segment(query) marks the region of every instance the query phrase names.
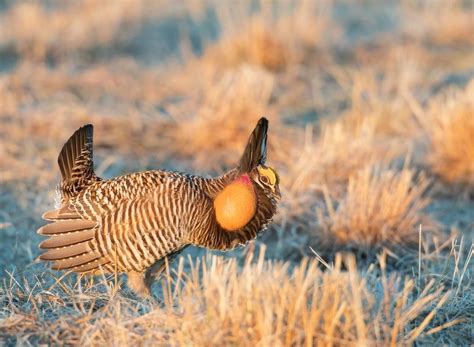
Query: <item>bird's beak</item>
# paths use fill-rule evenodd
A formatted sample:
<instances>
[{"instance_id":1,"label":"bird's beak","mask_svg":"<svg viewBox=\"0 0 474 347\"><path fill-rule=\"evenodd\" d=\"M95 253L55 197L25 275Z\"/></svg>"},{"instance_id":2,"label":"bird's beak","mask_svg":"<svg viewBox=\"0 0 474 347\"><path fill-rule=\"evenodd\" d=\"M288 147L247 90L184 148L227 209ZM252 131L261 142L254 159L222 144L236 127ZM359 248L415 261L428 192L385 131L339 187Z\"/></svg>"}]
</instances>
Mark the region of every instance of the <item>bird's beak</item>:
<instances>
[{"instance_id":1,"label":"bird's beak","mask_svg":"<svg viewBox=\"0 0 474 347\"><path fill-rule=\"evenodd\" d=\"M282 199L281 198L281 194L280 190L278 186L275 186L274 189L273 193L277 196L278 200Z\"/></svg>"}]
</instances>

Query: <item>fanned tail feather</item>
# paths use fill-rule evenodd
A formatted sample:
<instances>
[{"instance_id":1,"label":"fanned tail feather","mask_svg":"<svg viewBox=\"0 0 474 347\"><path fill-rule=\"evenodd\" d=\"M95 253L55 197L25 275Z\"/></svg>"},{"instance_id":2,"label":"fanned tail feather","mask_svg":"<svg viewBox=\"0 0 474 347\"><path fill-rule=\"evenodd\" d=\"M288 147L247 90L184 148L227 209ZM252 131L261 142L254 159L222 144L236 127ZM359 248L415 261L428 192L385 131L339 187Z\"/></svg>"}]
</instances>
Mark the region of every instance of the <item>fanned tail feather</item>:
<instances>
[{"instance_id":1,"label":"fanned tail feather","mask_svg":"<svg viewBox=\"0 0 474 347\"><path fill-rule=\"evenodd\" d=\"M54 222L46 225L38 229L38 234L47 235L61 234L71 232L87 229L93 228L97 224L95 222L79 219L74 219L70 220L66 220Z\"/></svg>"},{"instance_id":2,"label":"fanned tail feather","mask_svg":"<svg viewBox=\"0 0 474 347\"><path fill-rule=\"evenodd\" d=\"M59 248L51 249L41 255L39 259L48 261L55 260L61 260L71 258L91 252L93 250L88 242L83 242Z\"/></svg>"},{"instance_id":3,"label":"fanned tail feather","mask_svg":"<svg viewBox=\"0 0 474 347\"><path fill-rule=\"evenodd\" d=\"M54 221L38 229L38 234L50 237L39 244L40 248L47 251L39 256L39 260L48 261L53 261L52 269L57 270L72 270L76 272L92 272L109 263L109 259L101 254L97 248L96 244L97 222L82 219L80 215L72 211L70 206L65 205L61 209L49 211L44 214L45 219Z\"/></svg>"},{"instance_id":4,"label":"fanned tail feather","mask_svg":"<svg viewBox=\"0 0 474 347\"><path fill-rule=\"evenodd\" d=\"M93 262L101 258L101 254L97 251L90 251L90 252L61 259L62 260L56 260L51 268L54 270L72 270L76 272L85 272L83 271L79 271L79 267L89 265ZM92 269L87 271L92 271L96 268Z\"/></svg>"},{"instance_id":5,"label":"fanned tail feather","mask_svg":"<svg viewBox=\"0 0 474 347\"><path fill-rule=\"evenodd\" d=\"M70 206L66 205L58 209L52 210L46 212L42 215L42 219L52 221L62 219L73 219L80 218L74 210L72 210Z\"/></svg>"},{"instance_id":6,"label":"fanned tail feather","mask_svg":"<svg viewBox=\"0 0 474 347\"><path fill-rule=\"evenodd\" d=\"M70 246L80 243L92 240L95 236L96 229L89 229L87 230L82 230L78 232L72 232L52 237L40 243L40 249L51 249L63 247Z\"/></svg>"}]
</instances>

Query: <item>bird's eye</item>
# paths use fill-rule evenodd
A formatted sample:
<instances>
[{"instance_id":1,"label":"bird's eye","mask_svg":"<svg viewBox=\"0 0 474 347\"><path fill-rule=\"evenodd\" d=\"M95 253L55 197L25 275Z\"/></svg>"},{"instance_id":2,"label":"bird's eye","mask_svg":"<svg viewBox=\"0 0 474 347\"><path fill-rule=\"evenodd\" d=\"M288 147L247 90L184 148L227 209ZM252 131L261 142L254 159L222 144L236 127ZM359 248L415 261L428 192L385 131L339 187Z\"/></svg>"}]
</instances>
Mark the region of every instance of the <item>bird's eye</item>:
<instances>
[{"instance_id":1,"label":"bird's eye","mask_svg":"<svg viewBox=\"0 0 474 347\"><path fill-rule=\"evenodd\" d=\"M261 175L260 180L263 184L268 185L269 183L269 178L266 176L262 176Z\"/></svg>"}]
</instances>

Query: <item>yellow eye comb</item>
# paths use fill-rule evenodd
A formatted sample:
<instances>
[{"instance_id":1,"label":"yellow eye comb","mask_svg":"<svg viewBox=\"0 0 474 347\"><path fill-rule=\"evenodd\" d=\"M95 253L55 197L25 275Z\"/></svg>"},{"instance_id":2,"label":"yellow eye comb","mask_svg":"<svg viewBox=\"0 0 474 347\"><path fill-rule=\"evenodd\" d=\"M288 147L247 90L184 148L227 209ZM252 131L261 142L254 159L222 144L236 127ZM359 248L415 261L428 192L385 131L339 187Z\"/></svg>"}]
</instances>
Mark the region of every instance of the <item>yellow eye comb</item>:
<instances>
[{"instance_id":1,"label":"yellow eye comb","mask_svg":"<svg viewBox=\"0 0 474 347\"><path fill-rule=\"evenodd\" d=\"M260 175L265 176L269 179L270 183L272 186L276 184L277 180L277 176L275 170L269 167L259 166L258 165L257 169Z\"/></svg>"}]
</instances>

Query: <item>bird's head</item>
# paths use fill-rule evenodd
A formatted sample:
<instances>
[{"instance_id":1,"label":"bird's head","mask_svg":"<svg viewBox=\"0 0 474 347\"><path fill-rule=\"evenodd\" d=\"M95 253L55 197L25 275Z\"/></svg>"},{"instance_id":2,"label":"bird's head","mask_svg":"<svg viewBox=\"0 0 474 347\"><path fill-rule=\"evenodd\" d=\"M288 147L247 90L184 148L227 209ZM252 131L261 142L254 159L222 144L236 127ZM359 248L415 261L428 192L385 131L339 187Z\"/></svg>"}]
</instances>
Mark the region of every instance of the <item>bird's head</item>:
<instances>
[{"instance_id":1,"label":"bird's head","mask_svg":"<svg viewBox=\"0 0 474 347\"><path fill-rule=\"evenodd\" d=\"M268 120L265 118L261 118L251 135L241 159L236 174L235 179L226 186L216 197L214 201L214 206L216 213L217 220L221 226L228 230L237 230L245 226L255 215L257 210L264 205L272 205L276 206L277 201L281 198L279 187L279 177L276 171L272 167L265 166L266 158L266 145L268 126Z\"/></svg>"},{"instance_id":2,"label":"bird's head","mask_svg":"<svg viewBox=\"0 0 474 347\"><path fill-rule=\"evenodd\" d=\"M281 197L279 186L279 177L277 173L273 168L261 165L260 165L249 175L253 181L268 197L272 199L279 200Z\"/></svg>"},{"instance_id":3,"label":"bird's head","mask_svg":"<svg viewBox=\"0 0 474 347\"><path fill-rule=\"evenodd\" d=\"M257 124L254 130L250 136L246 147L239 164L239 172L243 175L248 175L256 185L257 189L261 189L268 198L279 200L281 196L279 188L279 177L275 169L272 168L265 165L267 156L267 146L268 120L262 117Z\"/></svg>"}]
</instances>

